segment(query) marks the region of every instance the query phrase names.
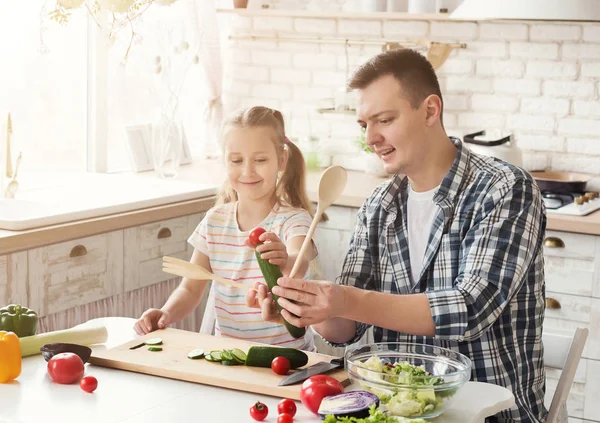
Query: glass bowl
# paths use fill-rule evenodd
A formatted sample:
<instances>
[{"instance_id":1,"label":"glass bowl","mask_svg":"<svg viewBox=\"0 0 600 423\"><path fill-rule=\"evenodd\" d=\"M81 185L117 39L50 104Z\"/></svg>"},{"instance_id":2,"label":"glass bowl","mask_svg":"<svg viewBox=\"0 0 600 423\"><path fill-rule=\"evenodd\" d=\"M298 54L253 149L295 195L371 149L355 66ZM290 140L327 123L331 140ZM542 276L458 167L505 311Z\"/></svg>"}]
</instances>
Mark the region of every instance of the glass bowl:
<instances>
[{"instance_id":1,"label":"glass bowl","mask_svg":"<svg viewBox=\"0 0 600 423\"><path fill-rule=\"evenodd\" d=\"M380 399L381 409L394 416L408 417L431 418L439 416L449 407L456 392L470 379L472 363L470 359L464 355L448 349L432 345L401 343L376 343L348 348L345 354L345 368L353 383L360 385L362 389L376 394Z\"/></svg>"}]
</instances>

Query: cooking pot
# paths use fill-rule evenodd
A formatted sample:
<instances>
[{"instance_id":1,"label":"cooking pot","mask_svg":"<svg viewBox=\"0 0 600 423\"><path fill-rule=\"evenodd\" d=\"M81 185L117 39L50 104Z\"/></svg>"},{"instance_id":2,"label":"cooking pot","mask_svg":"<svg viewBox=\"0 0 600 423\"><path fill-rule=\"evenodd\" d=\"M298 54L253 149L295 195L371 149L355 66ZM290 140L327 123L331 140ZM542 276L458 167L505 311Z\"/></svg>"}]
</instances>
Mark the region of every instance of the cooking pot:
<instances>
[{"instance_id":1,"label":"cooking pot","mask_svg":"<svg viewBox=\"0 0 600 423\"><path fill-rule=\"evenodd\" d=\"M542 192L546 191L550 191L558 193L581 193L585 192L587 182L591 179L590 175L578 173L553 171L532 171L529 173L533 176Z\"/></svg>"},{"instance_id":2,"label":"cooking pot","mask_svg":"<svg viewBox=\"0 0 600 423\"><path fill-rule=\"evenodd\" d=\"M464 135L464 141L469 149L476 153L488 156L494 157L517 166L522 167L522 152L515 144L512 134L506 135L502 135L500 131L496 130L488 131L483 130L475 133Z\"/></svg>"}]
</instances>

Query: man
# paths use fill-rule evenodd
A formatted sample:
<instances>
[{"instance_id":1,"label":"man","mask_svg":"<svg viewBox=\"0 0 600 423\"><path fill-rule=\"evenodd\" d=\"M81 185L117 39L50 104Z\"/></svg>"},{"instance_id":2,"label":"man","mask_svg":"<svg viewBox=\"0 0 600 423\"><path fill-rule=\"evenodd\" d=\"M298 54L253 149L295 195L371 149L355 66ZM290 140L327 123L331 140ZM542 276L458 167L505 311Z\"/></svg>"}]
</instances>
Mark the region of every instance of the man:
<instances>
[{"instance_id":1,"label":"man","mask_svg":"<svg viewBox=\"0 0 600 423\"><path fill-rule=\"evenodd\" d=\"M457 139L450 139L445 132L442 121L443 101L436 75L430 63L420 54L410 50L394 50L375 56L355 72L348 86L358 92L358 121L365 132L368 145L382 159L386 172L397 175L376 189L359 209L356 227L338 284L329 282L281 279L272 292L282 297L279 301L284 319L297 326L312 326L315 331L334 345L345 345L358 341L369 326L373 326L375 342L414 342L438 345L463 353L473 361L472 379L504 386L513 391L517 406L498 414L497 421L542 422L547 414L543 404L545 381L541 336L545 303L545 291L542 248L546 219L539 189L528 172L499 160L473 154ZM264 318L274 319L273 302L260 301ZM261 286L258 299L270 298Z\"/></svg>"}]
</instances>

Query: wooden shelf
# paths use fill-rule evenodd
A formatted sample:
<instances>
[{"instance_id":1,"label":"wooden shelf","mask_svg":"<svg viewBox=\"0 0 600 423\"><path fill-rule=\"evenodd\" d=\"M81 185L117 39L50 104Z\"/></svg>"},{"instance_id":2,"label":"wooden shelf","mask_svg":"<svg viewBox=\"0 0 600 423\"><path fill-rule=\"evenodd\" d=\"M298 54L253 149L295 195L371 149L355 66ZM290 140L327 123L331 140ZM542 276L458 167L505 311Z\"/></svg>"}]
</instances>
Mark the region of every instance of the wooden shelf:
<instances>
[{"instance_id":1,"label":"wooden shelf","mask_svg":"<svg viewBox=\"0 0 600 423\"><path fill-rule=\"evenodd\" d=\"M224 9L217 9L217 13L229 13L249 17L278 17L301 18L324 19L349 19L372 20L385 20L424 21L436 20L441 21L458 21L462 19L451 19L448 14L411 14L403 12L327 12L319 12L303 10L283 9L246 9L242 8L230 9Z\"/></svg>"}]
</instances>

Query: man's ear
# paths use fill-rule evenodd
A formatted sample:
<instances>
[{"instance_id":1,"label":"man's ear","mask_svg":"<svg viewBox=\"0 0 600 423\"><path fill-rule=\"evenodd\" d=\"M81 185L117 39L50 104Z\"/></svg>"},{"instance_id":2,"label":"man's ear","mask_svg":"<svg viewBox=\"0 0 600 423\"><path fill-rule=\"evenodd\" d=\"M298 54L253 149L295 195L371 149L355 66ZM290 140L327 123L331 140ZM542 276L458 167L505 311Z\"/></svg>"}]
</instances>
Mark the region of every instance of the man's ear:
<instances>
[{"instance_id":1,"label":"man's ear","mask_svg":"<svg viewBox=\"0 0 600 423\"><path fill-rule=\"evenodd\" d=\"M441 120L442 106L442 102L439 96L432 94L427 97L424 101L424 105L426 110L426 122L427 126L432 126L436 121Z\"/></svg>"}]
</instances>

